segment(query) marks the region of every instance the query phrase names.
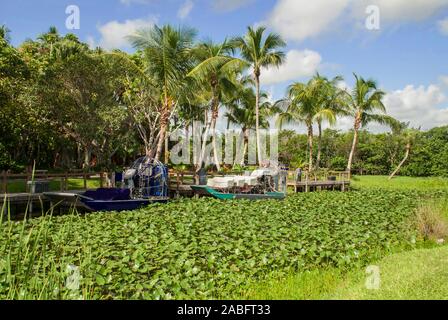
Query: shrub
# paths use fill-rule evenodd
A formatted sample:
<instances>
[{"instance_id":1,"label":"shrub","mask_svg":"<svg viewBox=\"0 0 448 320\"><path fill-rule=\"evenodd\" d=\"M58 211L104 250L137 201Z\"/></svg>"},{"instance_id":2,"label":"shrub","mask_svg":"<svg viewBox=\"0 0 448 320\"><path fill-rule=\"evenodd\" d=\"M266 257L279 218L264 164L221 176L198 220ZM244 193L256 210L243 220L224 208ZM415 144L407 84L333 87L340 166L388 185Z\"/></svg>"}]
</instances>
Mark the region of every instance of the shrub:
<instances>
[{"instance_id":1,"label":"shrub","mask_svg":"<svg viewBox=\"0 0 448 320\"><path fill-rule=\"evenodd\" d=\"M436 241L440 239L446 239L448 236L448 222L446 218L443 205L434 203L429 203L420 206L417 208L415 220L416 226L420 236L426 240L432 240Z\"/></svg>"}]
</instances>

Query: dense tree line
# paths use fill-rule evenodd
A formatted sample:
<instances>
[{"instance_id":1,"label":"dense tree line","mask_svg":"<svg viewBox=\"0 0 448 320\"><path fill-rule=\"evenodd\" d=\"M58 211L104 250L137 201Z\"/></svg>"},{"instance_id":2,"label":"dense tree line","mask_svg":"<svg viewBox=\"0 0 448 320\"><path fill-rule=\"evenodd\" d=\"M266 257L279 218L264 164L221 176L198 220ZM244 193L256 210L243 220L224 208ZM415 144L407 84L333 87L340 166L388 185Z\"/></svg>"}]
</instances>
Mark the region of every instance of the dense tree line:
<instances>
[{"instance_id":1,"label":"dense tree line","mask_svg":"<svg viewBox=\"0 0 448 320\"><path fill-rule=\"evenodd\" d=\"M72 34L62 35L53 27L33 40L28 40L17 47L11 46L8 28L0 26L0 170L20 171L36 162L36 167L54 169L108 167L125 164L142 154L169 162L169 133L178 128L185 128L189 134L195 120L203 123L202 136L203 144L197 169L205 165L206 158L215 160L215 169L221 170L217 152L217 124L219 119L239 128L244 142L244 157L248 149L248 130L255 130L259 147L261 128L266 128L273 119L281 129L285 124L304 124L307 129L306 136L285 130L281 134L281 161L293 167L342 169L379 174L389 174L395 169L402 174L419 175L446 175L447 171L443 156L447 154L447 128L437 128L427 132L412 129L387 115L382 101L385 93L378 89L375 81L355 75L355 86L351 92L339 88L340 77L328 79L318 73L306 83L297 82L290 85L284 99L271 104L266 93L261 90L260 78L263 68L278 67L285 61L285 54L282 50L286 43L276 33L267 33L264 27L249 28L244 36L232 38L221 43L196 41L196 29L166 26L140 30L128 38L137 51L133 55L117 50L106 52L100 48L92 49ZM322 130L324 123L335 124L341 116L353 118L353 131L343 133L332 130ZM365 131L365 125L374 122L389 125L393 133L375 135ZM207 139L213 140L212 155L205 154ZM261 149L258 147L258 162L262 161ZM244 164L244 158L234 165Z\"/></svg>"},{"instance_id":2,"label":"dense tree line","mask_svg":"<svg viewBox=\"0 0 448 320\"><path fill-rule=\"evenodd\" d=\"M392 133L375 134L362 129L359 134L359 146L354 158L353 171L359 174L390 175L405 156L407 151L407 135ZM417 176L421 177L428 176L441 176L448 177L448 126L434 128L426 132L417 131L412 142L407 160L403 165L400 171L400 175ZM353 135L353 131L345 132L329 129L325 129L322 135L322 154L321 163L322 167L334 170L345 170L347 163L347 155L350 151ZM293 131L283 131L280 135L280 160L294 168L306 166L307 160L309 155L306 150L307 142L307 136ZM317 152L317 146L314 151Z\"/></svg>"}]
</instances>

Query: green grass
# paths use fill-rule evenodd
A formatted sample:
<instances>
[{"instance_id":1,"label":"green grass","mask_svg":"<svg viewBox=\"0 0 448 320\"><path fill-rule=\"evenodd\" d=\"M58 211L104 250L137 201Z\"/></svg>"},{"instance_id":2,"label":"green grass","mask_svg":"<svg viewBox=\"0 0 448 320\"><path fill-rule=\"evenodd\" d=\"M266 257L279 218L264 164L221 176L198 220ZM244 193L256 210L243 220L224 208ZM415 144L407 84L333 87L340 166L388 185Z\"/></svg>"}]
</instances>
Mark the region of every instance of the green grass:
<instances>
[{"instance_id":1,"label":"green grass","mask_svg":"<svg viewBox=\"0 0 448 320\"><path fill-rule=\"evenodd\" d=\"M8 181L8 193L22 193L26 191L26 181L22 180L18 180L14 181ZM84 190L84 180L81 178L68 178L68 190ZM100 183L99 178L92 178L87 180L87 188L91 189L100 188ZM49 187L50 191L59 191L61 188L61 183L60 179L54 179L50 181Z\"/></svg>"},{"instance_id":2,"label":"green grass","mask_svg":"<svg viewBox=\"0 0 448 320\"><path fill-rule=\"evenodd\" d=\"M349 286L338 290L331 298L342 300L442 300L448 299L448 245L443 247L432 249L424 249L411 251L389 256L385 258L378 263L380 274L380 286L378 290L366 289L365 283L365 279L358 280Z\"/></svg>"},{"instance_id":3,"label":"green grass","mask_svg":"<svg viewBox=\"0 0 448 320\"><path fill-rule=\"evenodd\" d=\"M238 293L234 294L230 299L241 300L320 300L325 299L341 286L346 276L344 272L336 268L331 268L327 269L321 269L309 271L301 273L283 275L274 273L261 280L252 281Z\"/></svg>"},{"instance_id":4,"label":"green grass","mask_svg":"<svg viewBox=\"0 0 448 320\"><path fill-rule=\"evenodd\" d=\"M354 176L352 180L352 186L357 189L363 189L361 190L372 189L395 190L411 190L430 191L437 190L448 189L448 178L439 178L435 177L425 178L401 177L396 177L390 181L387 176Z\"/></svg>"},{"instance_id":5,"label":"green grass","mask_svg":"<svg viewBox=\"0 0 448 320\"><path fill-rule=\"evenodd\" d=\"M366 269L356 269L346 272L336 268L315 270L307 272L282 276L272 275L263 281L252 282L238 295L231 297L235 299L260 300L444 300L448 299L448 246L442 246L438 248L421 249L390 255L376 263L371 264L379 268L380 284L379 289L366 289L367 274Z\"/></svg>"}]
</instances>

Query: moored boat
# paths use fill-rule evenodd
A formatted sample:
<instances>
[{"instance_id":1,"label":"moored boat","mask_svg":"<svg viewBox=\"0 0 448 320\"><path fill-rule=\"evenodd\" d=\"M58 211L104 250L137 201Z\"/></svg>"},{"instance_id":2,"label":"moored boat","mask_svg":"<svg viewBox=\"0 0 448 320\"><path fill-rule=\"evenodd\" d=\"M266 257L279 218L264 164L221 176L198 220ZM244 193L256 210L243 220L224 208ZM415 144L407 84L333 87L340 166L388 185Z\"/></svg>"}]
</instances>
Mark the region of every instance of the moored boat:
<instances>
[{"instance_id":1,"label":"moored boat","mask_svg":"<svg viewBox=\"0 0 448 320\"><path fill-rule=\"evenodd\" d=\"M131 168L127 170L123 175L122 188L102 188L94 190L89 190L82 193L72 193L50 192L44 193L44 196L50 200L53 205L70 205L90 211L125 211L138 209L153 203L165 203L169 200L168 195L168 171L165 165L153 159L147 157L143 157L135 161Z\"/></svg>"}]
</instances>

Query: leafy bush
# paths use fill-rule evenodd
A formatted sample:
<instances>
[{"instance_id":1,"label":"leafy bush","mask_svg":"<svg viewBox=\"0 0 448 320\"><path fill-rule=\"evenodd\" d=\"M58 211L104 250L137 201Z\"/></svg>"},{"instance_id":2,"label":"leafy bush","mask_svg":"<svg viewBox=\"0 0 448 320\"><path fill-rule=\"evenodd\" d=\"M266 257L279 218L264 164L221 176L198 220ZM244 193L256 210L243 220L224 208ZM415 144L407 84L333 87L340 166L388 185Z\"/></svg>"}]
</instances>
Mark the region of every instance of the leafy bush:
<instances>
[{"instance_id":1,"label":"leafy bush","mask_svg":"<svg viewBox=\"0 0 448 320\"><path fill-rule=\"evenodd\" d=\"M338 171L342 171L346 170L347 164L347 159L343 157L338 156L331 159L330 165L330 169Z\"/></svg>"}]
</instances>

